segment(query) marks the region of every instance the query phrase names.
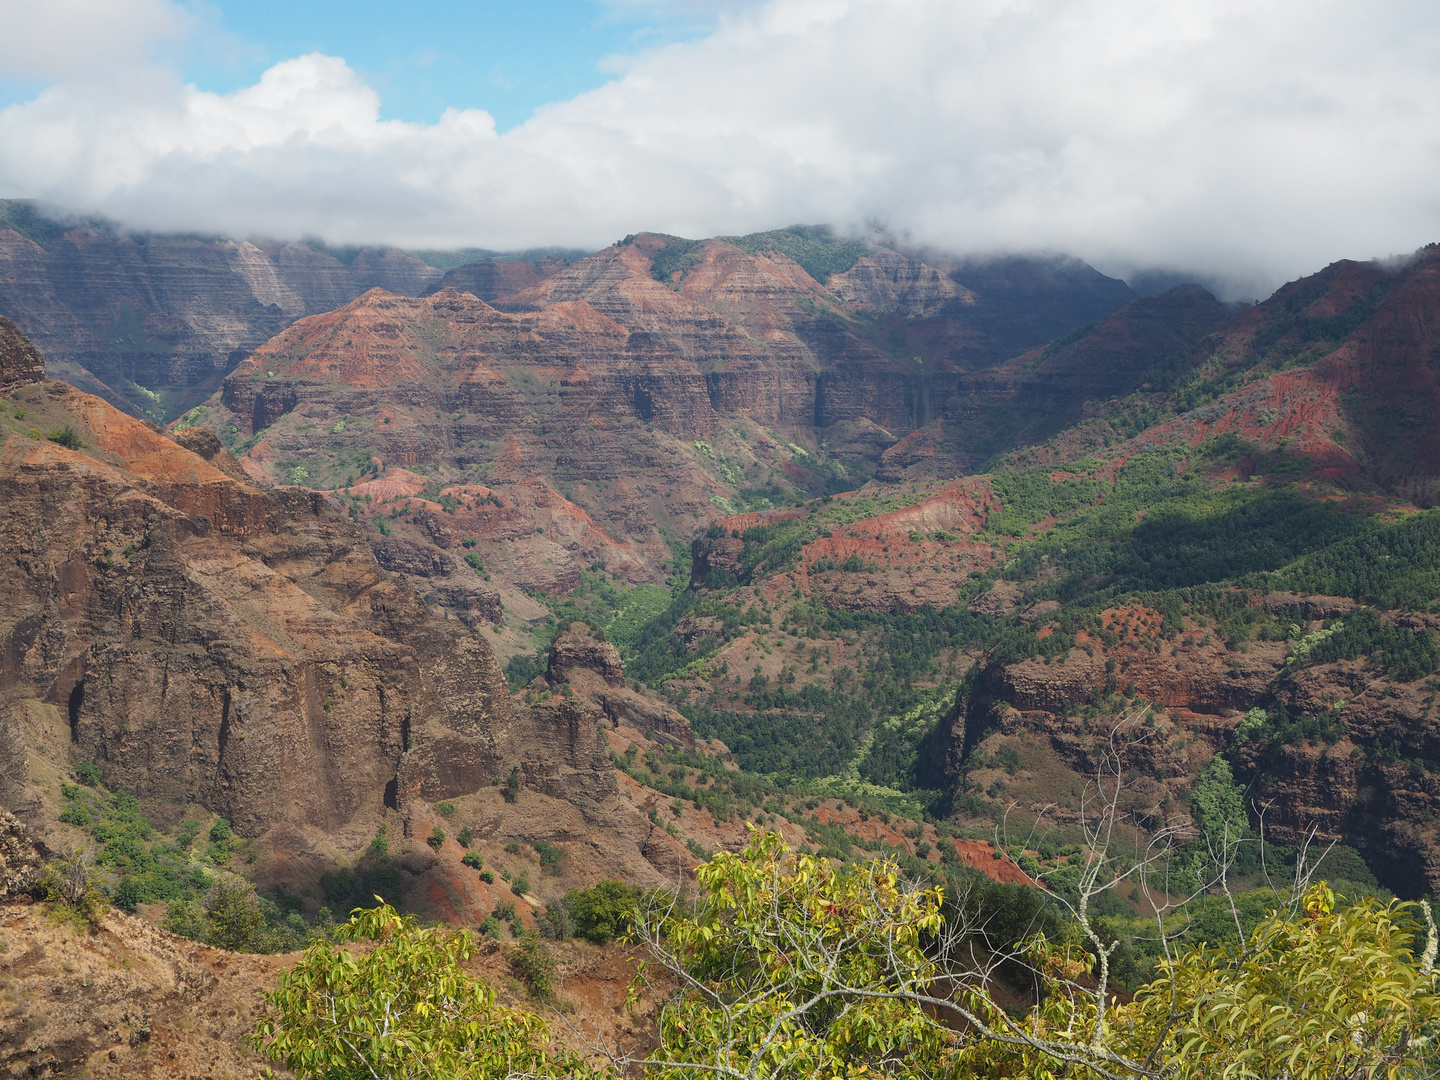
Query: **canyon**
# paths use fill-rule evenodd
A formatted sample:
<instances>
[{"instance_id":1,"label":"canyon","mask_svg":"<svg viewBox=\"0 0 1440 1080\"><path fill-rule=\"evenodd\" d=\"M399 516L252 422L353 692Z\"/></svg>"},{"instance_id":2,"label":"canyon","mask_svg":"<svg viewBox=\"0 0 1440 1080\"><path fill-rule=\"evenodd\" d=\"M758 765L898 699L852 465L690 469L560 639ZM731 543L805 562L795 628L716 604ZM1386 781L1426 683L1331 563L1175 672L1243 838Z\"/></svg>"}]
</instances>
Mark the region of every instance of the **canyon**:
<instances>
[{"instance_id":1,"label":"canyon","mask_svg":"<svg viewBox=\"0 0 1440 1080\"><path fill-rule=\"evenodd\" d=\"M25 751L6 758L7 803L54 826L57 806L41 796L79 760L93 761L108 785L139 797L157 826L172 827L196 804L224 817L243 836L257 840L257 877L310 880L365 843L388 816L403 822L422 803L477 795L514 770L552 815L533 805L508 828L519 836L550 828L602 829L608 838L601 870L651 877L641 851L651 826L623 803L596 719L562 702L533 709L513 701L482 633L458 621L437 618L399 576L382 570L359 528L312 491L257 489L209 431L182 432L176 439L42 373L39 355L9 322L0 322L0 390L8 395L0 469L6 511L0 551L10 588L3 618L4 737Z\"/></svg>"},{"instance_id":2,"label":"canyon","mask_svg":"<svg viewBox=\"0 0 1440 1080\"><path fill-rule=\"evenodd\" d=\"M718 731L743 759L766 748L766 726L828 728L812 745L843 744L840 768L948 792L954 811L1042 813L1073 824L1078 807L1066 792L1093 775L1124 730L1136 812L1159 828L1188 828L1191 785L1217 755L1229 758L1274 842L1353 844L1389 886L1413 896L1440 883L1435 724L1432 514L1435 414L1435 317L1440 308L1440 253L1429 247L1399 265L1339 263L1226 320L1206 300L1199 323L1210 328L1187 353L1160 337L1147 362L1124 364L1141 300L1075 338L985 372L1004 407L962 421L998 440L1012 437L1015 407L1048 399L1056 370L1100 391L1073 425L999 460L990 475L954 479L966 441L940 419L911 437L931 452L895 462L894 479L803 507L718 519L694 545L693 588L737 611L763 607L761 623L739 627L705 611L716 636L673 681L700 727ZM901 768L835 718L848 680L906 643L874 633L889 617L899 629L939 624L949 629L914 681L951 692L896 735ZM1307 643L1341 631L1347 622L1370 628L1341 654L1307 662ZM1408 667L1374 643L1387 635L1423 657ZM1179 290L1158 299L1195 318L1195 293ZM884 735L884 704L871 693L869 720ZM1085 379L1086 356L1106 367Z\"/></svg>"},{"instance_id":3,"label":"canyon","mask_svg":"<svg viewBox=\"0 0 1440 1080\"><path fill-rule=\"evenodd\" d=\"M20 200L0 200L0 313L15 322L41 349L52 372L132 413L165 422L207 396L239 361L297 318L334 309L375 287L415 296L443 282L451 260L429 256L443 266L432 266L414 254L382 248L331 249L319 242L269 242L193 236L132 234L102 220L73 220ZM558 255L534 260L486 261L492 280L526 284L567 261ZM472 268L462 279L468 287L477 285Z\"/></svg>"},{"instance_id":4,"label":"canyon","mask_svg":"<svg viewBox=\"0 0 1440 1080\"><path fill-rule=\"evenodd\" d=\"M1226 304L1195 284L1144 296L1072 259L963 260L804 229L695 241L641 232L599 252L456 261L422 253L120 234L99 223L49 223L11 211L0 245L0 325L0 567L11 587L0 613L0 801L50 854L93 840L72 812L80 776L133 798L164 837L215 819L238 836L228 867L315 913L333 883L389 843L405 904L424 916L472 926L513 902L519 927L535 927L566 890L612 877L667 888L759 827L840 859L892 853L915 875L965 868L1006 884L1056 888L1057 857L1012 829L1078 836L1085 783L1118 752L1135 827L1194 835L1196 786L1223 762L1272 843L1335 845L1400 896L1440 888L1440 616L1434 603L1440 504L1440 248L1386 263L1338 262L1252 306ZM84 961L97 971L120 946L154 958L153 1003L223 960L114 913ZM105 1071L107 1035L91 1024L66 1062ZM42 933L22 905L0 910L0 928L17 939ZM0 853L16 882L28 871L16 825ZM578 949L565 961L614 974L620 955ZM250 997L274 969L258 959L242 973Z\"/></svg>"}]
</instances>

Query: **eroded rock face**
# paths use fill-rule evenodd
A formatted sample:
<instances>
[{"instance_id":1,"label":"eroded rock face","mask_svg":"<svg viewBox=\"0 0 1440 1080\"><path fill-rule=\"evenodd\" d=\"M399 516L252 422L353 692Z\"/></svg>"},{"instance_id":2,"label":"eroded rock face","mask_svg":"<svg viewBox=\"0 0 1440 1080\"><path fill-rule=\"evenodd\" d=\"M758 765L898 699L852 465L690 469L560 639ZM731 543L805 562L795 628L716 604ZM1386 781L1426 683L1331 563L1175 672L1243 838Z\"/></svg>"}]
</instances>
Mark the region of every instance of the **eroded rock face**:
<instances>
[{"instance_id":1,"label":"eroded rock face","mask_svg":"<svg viewBox=\"0 0 1440 1080\"><path fill-rule=\"evenodd\" d=\"M44 358L10 319L0 316L0 391L5 391L40 380L44 375Z\"/></svg>"},{"instance_id":2,"label":"eroded rock face","mask_svg":"<svg viewBox=\"0 0 1440 1080\"><path fill-rule=\"evenodd\" d=\"M585 623L576 622L558 635L551 646L547 669L547 678L553 685L568 681L582 672L596 675L609 687L619 687L624 685L623 665L618 651L614 645L595 636Z\"/></svg>"},{"instance_id":3,"label":"eroded rock face","mask_svg":"<svg viewBox=\"0 0 1440 1080\"><path fill-rule=\"evenodd\" d=\"M1369 660L1345 660L1285 671L1285 642L1251 642L1245 652L1233 652L1198 626L1187 625L1171 639L1159 635L1160 614L1137 606L1101 612L1104 625L1129 630L1117 644L1079 631L1075 648L1050 660L990 661L941 723L922 770L934 784L955 783L975 748L994 734L1043 744L1081 777L1092 777L1115 746L1122 748L1135 803L1156 822L1184 826L1189 822L1178 796L1216 753L1227 751L1256 804L1265 806L1266 837L1283 844L1343 842L1359 848L1383 882L1403 895L1419 896L1440 886L1440 786L1424 763L1440 757L1440 714L1431 680L1397 684ZM1236 739L1235 728L1251 708L1286 710L1291 717L1334 715L1338 734L1331 741L1299 739L1282 745ZM1124 687L1137 703L1153 703L1136 732L1112 743L1119 721L1113 714L1087 717L1083 704ZM1317 620L1348 610L1354 603L1345 598L1305 597L1276 593L1267 599L1285 610Z\"/></svg>"},{"instance_id":4,"label":"eroded rock face","mask_svg":"<svg viewBox=\"0 0 1440 1080\"><path fill-rule=\"evenodd\" d=\"M359 514L371 513L381 497L360 474L365 458L432 477L425 515L453 514L445 529L490 545L485 564L528 590L565 591L597 561L630 582L662 580L671 551L663 536L698 531L741 490L776 485L818 493L844 478L862 484L889 445L937 416L963 373L1003 360L1010 341L1041 342L1029 326L1046 322L1047 305L1080 287L1089 318L1108 313L1130 296L1128 286L1110 279L1110 293L1057 272L1048 286L1028 280L1029 302L990 301L919 258L881 250L821 283L785 254L711 239L695 245L665 282L655 278L673 238L643 234L571 264L517 262L456 268L441 288L418 300L378 289L332 312L310 316L271 339L226 377L221 392L204 405L204 423L222 430L255 476L279 483L307 483L363 499ZM986 279L999 295L1016 292L1015 267ZM976 329L981 314L995 325L995 336Z\"/></svg>"},{"instance_id":5,"label":"eroded rock face","mask_svg":"<svg viewBox=\"0 0 1440 1080\"><path fill-rule=\"evenodd\" d=\"M20 724L9 704L0 698L0 808L7 808L21 812L33 810L39 801L38 793L28 785L29 765L26 743Z\"/></svg>"},{"instance_id":6,"label":"eroded rock face","mask_svg":"<svg viewBox=\"0 0 1440 1080\"><path fill-rule=\"evenodd\" d=\"M514 704L484 638L460 621L433 616L402 577L382 571L359 529L316 492L300 489L263 491L222 472L213 436L184 432L188 448L87 394L43 378L15 390L28 415L0 426L0 570L8 584L0 614L0 751L19 739L10 706L23 705L38 727L32 734L49 758L70 764L93 759L111 786L139 795L154 818L168 824L195 801L230 819L243 836L370 832L387 806L472 792L518 767L544 790L602 816L615 782L593 721ZM22 751L0 760L0 794L25 790ZM31 422L47 430L69 425L81 441L76 449L21 433Z\"/></svg>"},{"instance_id":7,"label":"eroded rock face","mask_svg":"<svg viewBox=\"0 0 1440 1080\"><path fill-rule=\"evenodd\" d=\"M694 735L686 718L665 703L626 687L620 654L613 644L600 640L585 623L576 622L558 635L552 645L545 680L550 687L567 689L594 713L602 714L614 725L625 724L663 743L695 749Z\"/></svg>"},{"instance_id":8,"label":"eroded rock face","mask_svg":"<svg viewBox=\"0 0 1440 1080\"><path fill-rule=\"evenodd\" d=\"M8 810L0 809L0 904L25 896L38 881L45 858L45 850L32 837L26 824Z\"/></svg>"},{"instance_id":9,"label":"eroded rock face","mask_svg":"<svg viewBox=\"0 0 1440 1080\"><path fill-rule=\"evenodd\" d=\"M299 317L335 308L375 286L414 296L438 283L442 272L398 251L363 250L348 262L302 243L279 244L169 236L139 239L83 227L57 227L37 239L0 227L0 312L15 320L43 349L56 373L135 412L155 409L155 400L139 390L167 391L185 407L203 398L249 352Z\"/></svg>"}]
</instances>

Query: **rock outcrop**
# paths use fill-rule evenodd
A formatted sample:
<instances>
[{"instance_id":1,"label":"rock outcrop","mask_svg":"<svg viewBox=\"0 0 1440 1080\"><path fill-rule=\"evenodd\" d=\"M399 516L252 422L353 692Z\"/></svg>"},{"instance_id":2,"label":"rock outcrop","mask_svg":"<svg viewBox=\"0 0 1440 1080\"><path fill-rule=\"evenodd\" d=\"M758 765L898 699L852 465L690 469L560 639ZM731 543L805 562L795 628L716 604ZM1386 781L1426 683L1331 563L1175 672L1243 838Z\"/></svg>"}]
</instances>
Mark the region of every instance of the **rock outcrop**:
<instances>
[{"instance_id":1,"label":"rock outcrop","mask_svg":"<svg viewBox=\"0 0 1440 1080\"><path fill-rule=\"evenodd\" d=\"M567 697L572 697L604 717L613 725L625 724L660 744L695 750L695 737L685 717L662 701L626 686L621 658L614 645L597 637L585 623L576 622L558 634L552 645L545 675L536 679L548 689L559 690Z\"/></svg>"},{"instance_id":2,"label":"rock outcrop","mask_svg":"<svg viewBox=\"0 0 1440 1080\"><path fill-rule=\"evenodd\" d=\"M38 381L44 377L44 358L13 322L0 315L0 392L8 392L17 387Z\"/></svg>"},{"instance_id":3,"label":"rock outcrop","mask_svg":"<svg viewBox=\"0 0 1440 1080\"><path fill-rule=\"evenodd\" d=\"M594 718L569 704L533 709L512 701L484 637L462 622L435 617L402 577L382 571L359 528L314 491L262 490L221 471L226 458L212 437L188 431L185 446L87 394L44 377L13 388L13 406L0 419L0 571L7 582L0 623L0 793L25 801L24 748L47 768L93 760L110 786L136 794L157 824L172 824L195 802L232 821L237 832L289 852L337 852L364 843L384 815L422 801L458 797L489 787L515 769L539 792L571 803L599 831L615 825L615 777ZM24 373L24 350L0 370L14 384ZM16 805L43 823L55 810ZM67 432L52 439L37 437L30 427ZM23 733L10 719L16 709L29 718Z\"/></svg>"},{"instance_id":4,"label":"rock outcrop","mask_svg":"<svg viewBox=\"0 0 1440 1080\"><path fill-rule=\"evenodd\" d=\"M8 810L0 809L0 904L26 896L39 880L45 857L45 849L34 840L26 824Z\"/></svg>"}]
</instances>

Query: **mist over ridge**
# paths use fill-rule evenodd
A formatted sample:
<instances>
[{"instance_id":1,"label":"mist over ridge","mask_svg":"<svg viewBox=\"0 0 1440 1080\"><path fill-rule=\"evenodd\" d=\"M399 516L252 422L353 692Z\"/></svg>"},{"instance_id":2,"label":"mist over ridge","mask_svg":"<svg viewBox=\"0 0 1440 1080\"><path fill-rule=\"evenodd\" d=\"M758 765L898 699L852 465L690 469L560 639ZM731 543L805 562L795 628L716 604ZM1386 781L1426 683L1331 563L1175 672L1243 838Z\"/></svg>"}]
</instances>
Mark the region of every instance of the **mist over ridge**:
<instances>
[{"instance_id":1,"label":"mist over ridge","mask_svg":"<svg viewBox=\"0 0 1440 1080\"><path fill-rule=\"evenodd\" d=\"M118 49L103 66L55 68L37 96L0 110L0 196L38 197L147 230L295 237L318 233L334 244L382 243L407 248L599 248L639 226L679 236L739 235L801 221L829 221L844 234L881 226L905 244L966 254L1064 250L1122 278L1147 269L1178 269L1250 300L1338 258L1369 258L1413 250L1436 235L1437 209L1430 191L1437 151L1434 9L1400 1L1361 11L1338 3L1267 5L1263 11L1226 0L1140 12L1116 0L1069 4L807 3L775 0L724 11L709 35L615 60L617 75L603 87L549 106L502 135L484 109L448 109L434 124L381 120L381 93L342 57L315 53L279 60L254 84L224 95L187 84L142 41Z\"/></svg>"}]
</instances>

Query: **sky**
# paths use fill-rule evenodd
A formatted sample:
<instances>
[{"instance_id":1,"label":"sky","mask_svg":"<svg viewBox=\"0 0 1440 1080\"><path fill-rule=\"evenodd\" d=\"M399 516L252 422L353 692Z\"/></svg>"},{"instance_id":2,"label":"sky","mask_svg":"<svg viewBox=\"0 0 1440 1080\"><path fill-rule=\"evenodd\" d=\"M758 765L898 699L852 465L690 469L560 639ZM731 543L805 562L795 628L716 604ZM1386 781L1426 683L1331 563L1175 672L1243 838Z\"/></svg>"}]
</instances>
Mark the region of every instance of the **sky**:
<instances>
[{"instance_id":1,"label":"sky","mask_svg":"<svg viewBox=\"0 0 1440 1080\"><path fill-rule=\"evenodd\" d=\"M1122 277L1147 269L1195 274L1247 299L1337 259L1398 256L1440 237L1440 6L1429 0L834 0L415 0L405 5L319 0L0 0L0 197L36 198L77 213L101 213L133 228L437 248L599 247L642 229L695 237L813 223L959 254L1066 251Z\"/></svg>"}]
</instances>

